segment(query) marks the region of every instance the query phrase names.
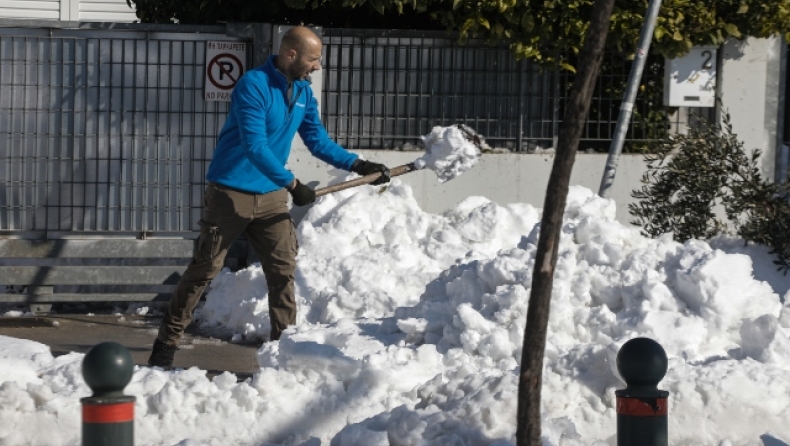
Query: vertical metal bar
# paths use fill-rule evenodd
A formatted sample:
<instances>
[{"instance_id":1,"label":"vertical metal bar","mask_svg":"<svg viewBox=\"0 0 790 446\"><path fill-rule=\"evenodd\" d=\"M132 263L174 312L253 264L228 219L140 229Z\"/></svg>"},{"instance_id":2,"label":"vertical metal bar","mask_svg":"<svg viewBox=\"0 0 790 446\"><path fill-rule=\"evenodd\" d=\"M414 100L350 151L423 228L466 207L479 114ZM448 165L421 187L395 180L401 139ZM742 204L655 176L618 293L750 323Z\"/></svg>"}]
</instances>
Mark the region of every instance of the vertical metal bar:
<instances>
[{"instance_id":1,"label":"vertical metal bar","mask_svg":"<svg viewBox=\"0 0 790 446\"><path fill-rule=\"evenodd\" d=\"M376 98L380 98L377 92L381 77L378 69L379 59L379 49L378 40L374 40L372 52L372 58L371 67L373 87L372 90L372 102L374 106L373 112L376 116L374 135L377 133L379 141L378 146L379 148L383 147L384 140L383 135L384 123L382 118L385 114L383 107L384 101L384 94L380 96L381 100L378 102L382 107L379 111L375 106L376 102ZM382 94L386 89L382 87Z\"/></svg>"},{"instance_id":2,"label":"vertical metal bar","mask_svg":"<svg viewBox=\"0 0 790 446\"><path fill-rule=\"evenodd\" d=\"M400 133L400 123L403 119L399 111L400 107L400 101L401 97L399 84L401 68L400 64L401 60L401 47L400 38L395 38L394 53L394 84L393 89L395 93L394 104L393 135L391 142L390 148L394 148L395 144Z\"/></svg>"},{"instance_id":3,"label":"vertical metal bar","mask_svg":"<svg viewBox=\"0 0 790 446\"><path fill-rule=\"evenodd\" d=\"M53 179L53 168L54 158L52 155L52 148L50 144L50 122L51 78L44 81L44 77L50 75L51 70L50 65L51 39L44 38L40 40L42 52L39 59L40 67L45 72L40 74L42 81L39 88L47 90L45 97L48 102L45 104L43 98L41 101L42 108L41 113L46 116L46 129L42 129L44 134L45 154L47 160L45 168L45 202L43 203L44 209L44 230L49 230L50 212L51 204L50 200L55 189L51 187Z\"/></svg>"},{"instance_id":4,"label":"vertical metal bar","mask_svg":"<svg viewBox=\"0 0 790 446\"><path fill-rule=\"evenodd\" d=\"M458 67L454 67L456 78L458 82L457 89L454 89L455 94L458 101L457 109L461 112L459 117L465 124L469 124L477 128L476 121L469 122L467 103L467 98L470 93L467 89L467 80L470 75L473 79L475 75L475 72L467 73L466 68L467 56L475 50L471 49L468 51L459 48L458 58L460 61Z\"/></svg>"},{"instance_id":5,"label":"vertical metal bar","mask_svg":"<svg viewBox=\"0 0 790 446\"><path fill-rule=\"evenodd\" d=\"M116 231L120 230L120 205L119 207L121 185L119 181L121 174L123 159L122 155L125 136L124 131L124 122L127 117L127 109L128 105L126 97L126 91L133 91L133 87L127 86L126 81L127 61L126 57L127 49L127 40L121 38L120 43L121 48L120 61L121 104L119 113L115 115L119 117L117 125L117 159L113 155L114 151L111 144L110 149L109 173L107 178L109 191L108 196L108 217L107 224L110 231ZM113 165L117 167L117 171L113 170ZM114 177L113 172L118 176Z\"/></svg>"},{"instance_id":6,"label":"vertical metal bar","mask_svg":"<svg viewBox=\"0 0 790 446\"><path fill-rule=\"evenodd\" d=\"M382 71L381 69L383 83L382 84L382 139L381 148L385 147L385 139L387 136L387 120L383 118L388 115L387 105L388 101L388 87L387 89L388 80L387 76L388 70L388 57L389 43L386 39L383 48L383 52Z\"/></svg>"},{"instance_id":7,"label":"vertical metal bar","mask_svg":"<svg viewBox=\"0 0 790 446\"><path fill-rule=\"evenodd\" d=\"M414 130L416 134L410 136L419 137L421 134L421 126L423 119L424 91L423 74L424 70L423 61L423 51L425 47L425 34L423 33L420 37L419 44L416 48L417 67L416 71L417 93L416 113Z\"/></svg>"},{"instance_id":8,"label":"vertical metal bar","mask_svg":"<svg viewBox=\"0 0 790 446\"><path fill-rule=\"evenodd\" d=\"M28 73L27 79L31 80L33 85L27 86L33 88L34 96L31 106L33 117L33 134L31 137L33 144L33 154L34 152L32 175L32 183L31 187L33 191L32 202L33 224L32 228L35 230L39 229L40 225L37 212L42 209L46 212L45 207L41 206L46 202L40 199L40 194L42 179L39 174L41 171L44 157L40 155L39 138L40 131L39 126L39 108L38 104L39 92L38 71L37 66L38 54L34 51L38 46L34 44L29 47L27 62L30 66L32 73ZM31 39L34 43L38 41L35 37Z\"/></svg>"},{"instance_id":9,"label":"vertical metal bar","mask_svg":"<svg viewBox=\"0 0 790 446\"><path fill-rule=\"evenodd\" d=\"M495 75L501 75L501 68L498 64L497 56L499 55L499 51L483 52L483 59L493 59L496 70L486 70L483 74L484 79L486 79L485 97L486 109L487 130L488 134L494 134L498 138L502 138L501 121L496 125L493 124L495 115L502 119L502 102L499 98L494 88L495 82L490 82Z\"/></svg>"},{"instance_id":10,"label":"vertical metal bar","mask_svg":"<svg viewBox=\"0 0 790 446\"><path fill-rule=\"evenodd\" d=\"M557 147L560 119L560 106L561 108L560 100L562 93L560 90L561 70L556 68L552 70L553 75L552 78L553 103L552 110L552 147L556 149Z\"/></svg>"},{"instance_id":11,"label":"vertical metal bar","mask_svg":"<svg viewBox=\"0 0 790 446\"><path fill-rule=\"evenodd\" d=\"M102 229L101 224L101 202L100 198L101 182L101 173L100 164L102 163L101 148L101 141L102 137L99 125L95 125L96 130L94 150L94 155L96 158L93 164L94 166L94 227L90 229L98 231ZM112 39L109 39L109 47L107 55L108 59L107 67L103 64L103 72L108 74L107 96L108 98L105 110L106 116L106 136L108 143L111 132L111 121L113 101L113 93L112 82L113 80ZM97 111L97 120L101 115L101 93L97 98L97 104L99 108ZM107 46L104 39L99 39L100 51L100 55L102 47L106 48ZM86 114L85 124L87 130L87 112ZM86 129L85 136L87 140L88 134ZM87 96L86 98L86 109L87 107ZM86 162L87 160L87 150L86 152Z\"/></svg>"},{"instance_id":12,"label":"vertical metal bar","mask_svg":"<svg viewBox=\"0 0 790 446\"><path fill-rule=\"evenodd\" d=\"M340 67L343 56L343 43L345 35L341 32L336 45L331 48L334 53L334 58L335 64L332 68L333 73L331 81L328 85L330 93L333 99L331 102L333 114L332 119L332 128L335 133L335 138L342 138L340 130ZM346 138L345 143L349 148L351 143ZM327 104L327 109L329 109L328 105L329 100Z\"/></svg>"},{"instance_id":13,"label":"vertical metal bar","mask_svg":"<svg viewBox=\"0 0 790 446\"><path fill-rule=\"evenodd\" d=\"M362 80L360 93L363 97L360 105L363 110L367 108L367 112L363 122L364 146L369 148L376 147L375 136L376 138L376 128L379 116L376 110L376 68L375 63L376 43L371 43L371 39L367 36L363 34L359 34L355 37L358 38L362 56L360 68Z\"/></svg>"},{"instance_id":14,"label":"vertical metal bar","mask_svg":"<svg viewBox=\"0 0 790 446\"><path fill-rule=\"evenodd\" d=\"M434 65L437 63L434 53L438 44L445 46L446 39L436 39L430 37L427 45L423 48L422 55L425 61L423 67L422 78L426 86L426 98L427 110L423 117L423 121L420 128L420 135L426 133L430 127L436 120L436 113L434 110L434 100L440 96L440 93L434 84L435 74L441 67L441 60L438 61L438 66Z\"/></svg>"},{"instance_id":15,"label":"vertical metal bar","mask_svg":"<svg viewBox=\"0 0 790 446\"><path fill-rule=\"evenodd\" d=\"M150 94L149 95L150 84L149 80L152 57L151 51L152 43L148 33L145 40L145 66L143 80L144 102L143 111L142 134L138 140L139 144L135 149L132 176L133 186L132 188L133 192L132 211L134 218L134 226L136 230L144 231L145 225L145 214L141 204L145 201L143 193L144 189L143 178L145 174L145 169L138 155L144 159L142 155L149 140L149 135L151 125L149 112L152 106L149 100Z\"/></svg>"},{"instance_id":16,"label":"vertical metal bar","mask_svg":"<svg viewBox=\"0 0 790 446\"><path fill-rule=\"evenodd\" d=\"M357 147L363 148L364 118L364 110L362 106L364 91L361 87L364 85L364 71L362 67L364 66L364 46L357 43L355 50L351 54L352 59L350 65L351 74L350 79L352 79L351 86L349 93L354 99L352 103L354 107L352 111L353 120L352 129L355 127L354 133ZM356 78L356 82L352 81Z\"/></svg>"},{"instance_id":17,"label":"vertical metal bar","mask_svg":"<svg viewBox=\"0 0 790 446\"><path fill-rule=\"evenodd\" d=\"M204 109L204 99L196 97L202 93L204 75L198 76L196 74L195 79L194 89L192 96L192 114L194 117L192 123L195 129L192 147L190 151L191 155L189 166L188 218L182 230L191 230L196 225L198 219L193 219L193 210L199 207L203 191L199 190L202 183L202 177L199 181L196 177L200 177L200 174L205 171L204 167L205 138L200 130L206 127L201 123L202 120L201 113ZM193 47L193 72L199 73L198 68L201 60L198 48L200 48L204 57L205 53L206 41L201 41ZM196 170L196 166L201 167Z\"/></svg>"},{"instance_id":18,"label":"vertical metal bar","mask_svg":"<svg viewBox=\"0 0 790 446\"><path fill-rule=\"evenodd\" d=\"M132 76L130 80L131 100L129 111L129 121L128 134L123 137L120 148L120 156L121 160L120 164L118 196L118 230L130 230L131 222L131 217L127 210L128 206L126 202L129 179L129 172L133 163L133 156L129 156L133 151L136 134L137 106L137 66L138 46L136 40L132 40L131 43L130 69ZM126 62L126 55L123 60Z\"/></svg>"},{"instance_id":19,"label":"vertical metal bar","mask_svg":"<svg viewBox=\"0 0 790 446\"><path fill-rule=\"evenodd\" d=\"M523 152L524 116L524 108L523 106L526 99L524 95L524 68L525 64L523 59L516 62L517 78L517 122L517 129L516 152Z\"/></svg>"},{"instance_id":20,"label":"vertical metal bar","mask_svg":"<svg viewBox=\"0 0 790 446\"><path fill-rule=\"evenodd\" d=\"M438 70L440 74L435 85L439 94L438 110L435 111L435 115L437 115L441 125L445 125L445 111L448 105L454 106L454 98L451 97L448 89L452 88L454 83L453 72L453 67L455 56L455 42L448 42L448 50L438 55L440 63Z\"/></svg>"},{"instance_id":21,"label":"vertical metal bar","mask_svg":"<svg viewBox=\"0 0 790 446\"><path fill-rule=\"evenodd\" d=\"M26 137L25 132L27 120L26 99L25 95L26 91L25 81L28 80L24 52L26 38L22 38L22 54L19 58L21 65L21 70L23 74L22 83L18 86L21 90L21 120L19 142L17 146L22 160L22 169L20 170L19 185L22 216L21 225L21 230L29 229L27 222L27 210L28 206L27 199L27 191L25 186L27 175L27 168L26 155L23 148L25 143Z\"/></svg>"},{"instance_id":22,"label":"vertical metal bar","mask_svg":"<svg viewBox=\"0 0 790 446\"><path fill-rule=\"evenodd\" d=\"M171 231L179 230L181 226L181 220L179 216L182 211L182 207L180 201L184 179L182 176L182 170L185 165L183 161L184 153L185 136L187 132L184 125L184 119L187 114L182 105L178 118L180 132L179 133L176 148L170 147L171 154L174 158L174 166L172 171L174 179L172 196L174 202L173 207L170 211L173 216L171 225L167 229ZM184 41L181 41L181 77L179 85L180 89L181 104L186 104L187 100L186 78L187 64L187 58L186 56L187 46ZM192 47L196 46L193 43ZM191 125L190 128L194 129Z\"/></svg>"},{"instance_id":23,"label":"vertical metal bar","mask_svg":"<svg viewBox=\"0 0 790 446\"><path fill-rule=\"evenodd\" d=\"M150 157L148 153L149 145L148 141L155 145L159 136L159 103L156 98L152 104L154 121L151 130L153 135L143 146L142 174L141 195L142 200L140 206L142 213L142 224L141 231L145 232L149 231L150 207L145 204L151 202L148 196L149 174L149 164ZM158 72L160 72L159 68L161 56L161 41L155 41L155 46L157 47L156 58L154 62ZM158 89L161 82L160 76L156 76L155 86L153 87L156 92L155 98L159 97L159 93Z\"/></svg>"},{"instance_id":24,"label":"vertical metal bar","mask_svg":"<svg viewBox=\"0 0 790 446\"><path fill-rule=\"evenodd\" d=\"M656 21L661 4L661 0L650 0L648 10L638 44L628 83L618 119L617 125L599 190L599 195L604 198L608 197L616 174L616 170L634 103L645 62L653 35Z\"/></svg>"},{"instance_id":25,"label":"vertical metal bar","mask_svg":"<svg viewBox=\"0 0 790 446\"><path fill-rule=\"evenodd\" d=\"M89 103L88 86L87 81L83 92L83 128L82 135L84 143L82 162L85 167L85 171L83 189L83 206L85 210L83 214L83 230L98 230L98 219L96 211L98 185L94 183L94 208L92 213L88 213L89 208L88 203L88 186L89 182L87 173L89 164L88 140ZM101 59L102 39L97 39L98 45L98 51L99 83L97 97L97 107L95 111L95 117L98 122L101 112L101 75L106 71ZM99 122L94 126L96 133L92 139L95 145L97 159L98 157ZM95 178L98 180L98 160L96 160ZM89 217L92 215L96 226L91 227ZM85 63L87 67L87 57Z\"/></svg>"},{"instance_id":26,"label":"vertical metal bar","mask_svg":"<svg viewBox=\"0 0 790 446\"><path fill-rule=\"evenodd\" d=\"M84 230L87 211L87 201L85 196L87 189L85 182L87 171L86 154L87 136L85 128L81 134L77 127L79 125L77 109L78 94L77 73L78 66L76 40L75 40L73 57L74 61L74 69L72 73L73 93L74 93L72 107L74 111L73 133L71 139L74 161L73 181L75 186L79 191L81 184L82 196L82 202L75 202L75 208L80 205L80 211L78 218L74 218L75 230ZM87 108L82 112L82 120L84 126L87 122ZM87 59L88 49L87 40L84 49L86 55L84 63L87 67ZM97 75L100 79L100 64L96 64ZM83 144L81 146L77 144L78 139L81 135ZM83 107L87 107L87 98L83 100ZM82 178L77 177L78 172L82 174ZM88 80L84 79L87 87ZM80 215L82 220L78 221ZM80 181L80 186L76 183Z\"/></svg>"},{"instance_id":27,"label":"vertical metal bar","mask_svg":"<svg viewBox=\"0 0 790 446\"><path fill-rule=\"evenodd\" d=\"M61 209L66 215L66 220L61 213L61 223L58 230L76 230L76 221L77 215L75 207L75 193L76 161L75 146L73 138L74 128L76 121L76 110L74 106L76 93L75 88L68 80L69 65L73 73L76 62L69 53L69 49L75 42L65 39L61 39L61 57L60 84L59 94L65 99L61 104L60 124L58 129L61 134L60 139L65 160L61 167L61 177L68 185L68 193L64 195L64 205ZM77 48L72 48L75 54ZM62 135L65 130L66 135Z\"/></svg>"},{"instance_id":28,"label":"vertical metal bar","mask_svg":"<svg viewBox=\"0 0 790 446\"><path fill-rule=\"evenodd\" d=\"M111 154L111 150L110 146L112 141L113 127L112 117L114 116L113 107L115 102L113 98L115 92L113 88L115 67L114 56L115 56L114 47L115 40L111 38L109 42L108 56L109 60L109 98L106 110L107 115L106 122L107 120L106 144L104 148L106 155L102 155L102 147L99 142L101 138L97 137L97 143L96 152L97 160L95 164L96 168L96 226L95 230L109 229L107 218L107 209L109 201L102 200L100 191L106 191L106 196L108 199L110 194L109 185L109 180L103 185L102 172L105 171L101 167L105 157L107 165L109 168Z\"/></svg>"},{"instance_id":29,"label":"vertical metal bar","mask_svg":"<svg viewBox=\"0 0 790 446\"><path fill-rule=\"evenodd\" d=\"M788 154L790 142L790 120L788 116L789 111L787 107L790 102L790 87L787 82L790 81L790 75L788 75L788 58L790 55L790 44L786 42L781 42L785 49L779 52L779 74L778 109L776 138L775 173L774 181L778 184L786 183L788 174ZM721 71L721 65L718 65L717 71ZM719 54L723 53L719 50Z\"/></svg>"},{"instance_id":30,"label":"vertical metal bar","mask_svg":"<svg viewBox=\"0 0 790 446\"><path fill-rule=\"evenodd\" d=\"M353 85L354 63L354 56L356 45L354 44L355 40L353 39L348 52L349 61L348 65L343 69L347 74L347 88L345 101L347 106L346 133L349 141L353 140L355 143L350 145L355 148L358 144L357 138L353 138L353 122L354 118L353 101Z\"/></svg>"},{"instance_id":31,"label":"vertical metal bar","mask_svg":"<svg viewBox=\"0 0 790 446\"><path fill-rule=\"evenodd\" d=\"M71 61L66 60L66 53L68 46L66 39L60 39L60 47L58 55L60 59L60 83L56 90L59 97L63 98L60 105L57 131L59 135L61 159L60 168L60 200L58 208L59 216L57 230L62 231L68 230L74 226L74 171L73 167L74 149L69 133L71 129L68 124L69 119L74 119L74 106L69 110L69 103L74 104L74 86L66 92L66 79L68 71L67 67ZM75 41L69 41L75 46ZM67 134L63 136L65 130Z\"/></svg>"},{"instance_id":32,"label":"vertical metal bar","mask_svg":"<svg viewBox=\"0 0 790 446\"><path fill-rule=\"evenodd\" d=\"M10 224L12 211L10 200L10 190L11 186L10 175L10 166L12 157L10 151L10 115L11 107L9 103L8 111L4 108L0 109L0 118L5 114L9 115L7 134L4 128L0 135L6 142L4 146L8 148L0 158L3 160L4 177L4 182L0 183L5 187L0 188L0 206L3 206L5 212L0 212L0 229L11 230ZM4 80L3 70L0 68L0 104L4 104L3 99L11 88L5 85ZM4 63L5 47L3 36L0 36L0 67Z\"/></svg>"}]
</instances>

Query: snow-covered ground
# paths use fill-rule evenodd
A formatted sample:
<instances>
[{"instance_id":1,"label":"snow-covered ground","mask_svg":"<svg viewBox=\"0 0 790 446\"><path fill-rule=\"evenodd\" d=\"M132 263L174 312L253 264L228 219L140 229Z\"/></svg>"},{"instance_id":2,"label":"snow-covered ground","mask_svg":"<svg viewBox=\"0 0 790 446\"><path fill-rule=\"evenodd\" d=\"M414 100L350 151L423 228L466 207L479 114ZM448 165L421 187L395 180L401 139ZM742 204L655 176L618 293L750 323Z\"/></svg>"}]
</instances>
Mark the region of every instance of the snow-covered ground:
<instances>
[{"instance_id":1,"label":"snow-covered ground","mask_svg":"<svg viewBox=\"0 0 790 446\"><path fill-rule=\"evenodd\" d=\"M365 186L325 196L309 212L298 228L300 247L297 291L300 308L298 325L286 331L280 341L265 343L258 352L259 372L243 383L228 373L208 380L205 371L137 368L125 393L137 396L135 433L137 445L300 445L304 446L473 445L507 446L515 443L517 379L541 211L528 204L498 205L482 197L470 197L445 214L427 214L417 206L409 187L396 180L385 188ZM656 339L668 353L669 369L659 388L669 391L669 432L671 445L746 445L787 446L790 442L790 302L790 277L775 271L766 248L726 238L678 244L668 236L652 240L615 221L615 203L573 186L569 196L551 309L543 387L543 431L546 445L616 445L615 389L624 387L614 364L618 348L638 335ZM0 445L80 445L80 398L91 394L81 377L82 353L53 357L46 345L0 336ZM264 275L257 264L236 273L225 271L215 280L197 318L204 327L230 330L239 338L265 338L269 328Z\"/></svg>"}]
</instances>

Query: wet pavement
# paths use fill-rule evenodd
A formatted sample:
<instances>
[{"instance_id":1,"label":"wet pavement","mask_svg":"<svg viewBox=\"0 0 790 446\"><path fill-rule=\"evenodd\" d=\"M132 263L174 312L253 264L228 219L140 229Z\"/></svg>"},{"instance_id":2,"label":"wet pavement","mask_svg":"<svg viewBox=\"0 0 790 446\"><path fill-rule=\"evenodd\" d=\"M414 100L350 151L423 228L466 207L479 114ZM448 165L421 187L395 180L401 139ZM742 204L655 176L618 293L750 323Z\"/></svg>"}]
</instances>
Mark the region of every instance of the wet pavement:
<instances>
[{"instance_id":1,"label":"wet pavement","mask_svg":"<svg viewBox=\"0 0 790 446\"><path fill-rule=\"evenodd\" d=\"M42 316L0 317L0 335L32 340L49 346L54 356L75 352L85 353L94 345L101 342L110 341L118 342L128 348L136 365L146 365L162 316L144 316L124 314L50 314ZM215 376L225 371L235 373L239 380L248 379L258 368L256 354L261 342L230 343L230 337L212 333L200 332L193 323L182 338L178 350L175 355L174 368L198 367L207 371L209 376Z\"/></svg>"}]
</instances>

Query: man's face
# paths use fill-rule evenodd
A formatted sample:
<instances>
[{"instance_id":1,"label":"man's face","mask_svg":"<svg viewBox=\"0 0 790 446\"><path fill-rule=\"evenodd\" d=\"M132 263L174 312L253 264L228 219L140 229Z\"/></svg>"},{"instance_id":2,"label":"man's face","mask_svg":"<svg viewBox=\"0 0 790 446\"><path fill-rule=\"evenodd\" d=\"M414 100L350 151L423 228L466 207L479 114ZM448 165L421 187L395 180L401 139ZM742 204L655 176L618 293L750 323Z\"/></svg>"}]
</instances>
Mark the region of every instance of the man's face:
<instances>
[{"instance_id":1,"label":"man's face","mask_svg":"<svg viewBox=\"0 0 790 446\"><path fill-rule=\"evenodd\" d=\"M303 80L308 78L311 73L318 71L321 67L321 53L322 45L320 41L307 41L300 52L296 52L294 59L289 68L291 78L295 80Z\"/></svg>"}]
</instances>

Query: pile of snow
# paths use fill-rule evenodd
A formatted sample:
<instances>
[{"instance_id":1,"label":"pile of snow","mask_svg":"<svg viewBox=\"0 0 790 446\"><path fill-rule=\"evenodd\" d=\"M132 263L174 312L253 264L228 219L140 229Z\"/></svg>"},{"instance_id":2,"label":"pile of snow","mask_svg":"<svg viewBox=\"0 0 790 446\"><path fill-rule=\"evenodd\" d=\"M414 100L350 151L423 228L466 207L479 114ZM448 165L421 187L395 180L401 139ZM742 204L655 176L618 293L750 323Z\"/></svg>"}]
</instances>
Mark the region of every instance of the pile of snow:
<instances>
[{"instance_id":1,"label":"pile of snow","mask_svg":"<svg viewBox=\"0 0 790 446\"><path fill-rule=\"evenodd\" d=\"M287 330L280 341L267 343L258 351L259 373L245 383L226 373L209 381L200 369L167 372L138 367L126 392L137 396L136 442L148 445L300 445L304 446L413 445L514 445L518 373L541 212L527 204L500 206L482 197L469 198L444 215L426 214L417 207L409 188L396 180L384 192L368 186L326 196L310 210L298 229L300 248L297 290L300 308L298 325ZM640 336L656 339L668 353L669 371L658 387L669 391L669 439L671 445L781 445L790 443L790 303L790 279L775 271L765 248L722 238L710 243L695 241L679 244L667 236L652 240L615 221L615 204L575 186L568 198L551 308L543 387L544 445L616 445L615 389L624 387L613 364L618 350L627 340ZM0 444L79 444L79 398L90 393L78 374L82 355L72 354L53 359L40 344L2 338L0 354ZM265 282L258 264L238 273L223 272L214 282L199 316L206 326L220 327L245 337L264 337L269 329Z\"/></svg>"},{"instance_id":2,"label":"pile of snow","mask_svg":"<svg viewBox=\"0 0 790 446\"><path fill-rule=\"evenodd\" d=\"M431 132L421 138L427 152L413 163L417 169L427 168L433 170L438 177L440 183L453 179L464 172L470 169L478 162L482 152L477 144L482 144L482 139L471 128L458 126L442 127L437 126L433 128ZM478 142L474 143L476 138Z\"/></svg>"}]
</instances>

